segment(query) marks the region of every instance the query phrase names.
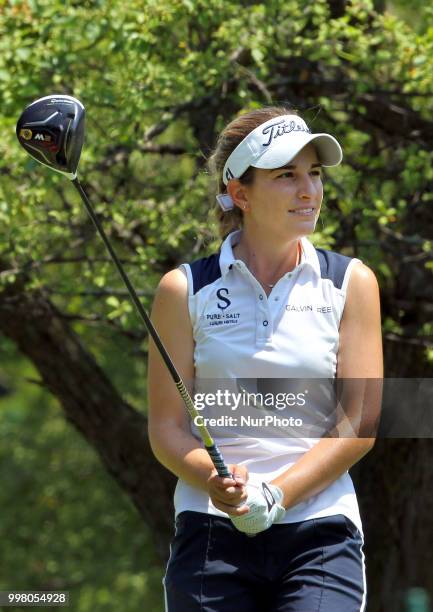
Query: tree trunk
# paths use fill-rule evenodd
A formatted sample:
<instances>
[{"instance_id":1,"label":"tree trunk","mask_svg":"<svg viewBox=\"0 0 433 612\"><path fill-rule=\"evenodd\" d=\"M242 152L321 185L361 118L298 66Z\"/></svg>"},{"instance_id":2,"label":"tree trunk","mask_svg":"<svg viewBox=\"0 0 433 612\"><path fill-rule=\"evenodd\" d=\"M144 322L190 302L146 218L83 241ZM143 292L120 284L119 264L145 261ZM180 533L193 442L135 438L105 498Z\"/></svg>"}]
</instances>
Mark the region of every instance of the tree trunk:
<instances>
[{"instance_id":1,"label":"tree trunk","mask_svg":"<svg viewBox=\"0 0 433 612\"><path fill-rule=\"evenodd\" d=\"M169 539L172 533L172 495L175 478L157 462L151 450L147 433L147 420L120 397L116 390L77 336L62 318L61 314L41 291L27 292L15 284L0 294L0 331L14 341L19 348L33 363L39 372L45 387L59 400L67 419L96 450L107 470L130 497L155 536L155 546L162 558L167 556Z\"/></svg>"},{"instance_id":2,"label":"tree trunk","mask_svg":"<svg viewBox=\"0 0 433 612\"><path fill-rule=\"evenodd\" d=\"M409 588L419 586L433 594L433 532L432 528L433 504L433 441L429 439L382 439L377 440L374 448L351 472L357 491L365 530L367 568L369 612L403 612L404 595ZM388 377L398 378L433 377L433 367L426 362L422 347L389 341L384 344L385 368ZM386 410L392 411L392 406L384 406Z\"/></svg>"}]
</instances>

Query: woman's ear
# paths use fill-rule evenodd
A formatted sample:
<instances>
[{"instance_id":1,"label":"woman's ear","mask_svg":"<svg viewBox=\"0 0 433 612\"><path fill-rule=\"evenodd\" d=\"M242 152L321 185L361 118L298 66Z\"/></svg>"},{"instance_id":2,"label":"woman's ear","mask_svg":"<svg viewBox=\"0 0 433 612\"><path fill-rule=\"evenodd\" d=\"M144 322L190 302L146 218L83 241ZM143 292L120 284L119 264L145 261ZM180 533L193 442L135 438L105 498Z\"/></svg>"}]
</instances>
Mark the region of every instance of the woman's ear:
<instances>
[{"instance_id":1,"label":"woman's ear","mask_svg":"<svg viewBox=\"0 0 433 612\"><path fill-rule=\"evenodd\" d=\"M227 191L231 198L234 204L238 207L243 211L248 210L248 200L245 186L237 179L231 179L227 185Z\"/></svg>"}]
</instances>

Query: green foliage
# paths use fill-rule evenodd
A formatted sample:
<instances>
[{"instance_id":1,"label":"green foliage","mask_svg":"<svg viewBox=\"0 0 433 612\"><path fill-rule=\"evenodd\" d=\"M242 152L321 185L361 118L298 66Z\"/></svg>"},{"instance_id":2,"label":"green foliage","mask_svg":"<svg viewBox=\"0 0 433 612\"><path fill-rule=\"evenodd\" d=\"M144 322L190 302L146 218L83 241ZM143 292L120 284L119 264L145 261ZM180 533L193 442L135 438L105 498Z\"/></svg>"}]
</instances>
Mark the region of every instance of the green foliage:
<instances>
[{"instance_id":1,"label":"green foliage","mask_svg":"<svg viewBox=\"0 0 433 612\"><path fill-rule=\"evenodd\" d=\"M0 0L0 289L25 272L28 288L44 287L123 394L137 409L145 411L146 337L122 284L73 187L67 180L30 160L19 147L14 134L16 120L26 103L53 92L75 94L87 108L86 140L80 165L82 179L103 224L147 308L161 275L169 269L214 250L218 245L211 181L203 166L220 128L237 113L271 103L294 103L316 131L329 131L342 142L346 163L328 172L322 215L313 242L359 257L376 271L385 296L384 333L405 335L404 309L393 303L407 289L399 287L404 266L415 265L427 289L433 273L431 111L433 87L433 14L429 3L393 1L383 15L375 12L371 0L351 2L342 18L331 19L327 0L145 0L85 0L65 3L59 0ZM93 454L62 423L57 406L22 384L0 420L2 436L3 505L10 508L2 523L1 582L24 587L70 576L77 585L77 610L124 609L120 594L128 592L128 609L140 609L149 595L155 570L141 553L148 545L147 535L131 508L102 473ZM421 314L416 332L422 338L432 332ZM28 376L27 365L12 359L16 371ZM107 604L108 591L116 583L115 603ZM419 302L419 288L403 297ZM5 538L15 519L16 538ZM85 561L62 557L65 549ZM100 547L110 540L112 556ZM400 116L405 129L398 127L393 113ZM1 354L0 363L9 364L7 353Z\"/></svg>"},{"instance_id":2,"label":"green foliage","mask_svg":"<svg viewBox=\"0 0 433 612\"><path fill-rule=\"evenodd\" d=\"M351 3L342 18L330 20L327 1L252 3L245 11L236 3L169 0L161 2L129 2L127 8L116 1L65 3L39 0L7 3L0 16L0 77L2 81L3 132L11 136L2 140L0 168L4 169L0 193L1 251L12 265L2 273L2 281L14 281L16 270L31 266L33 285L48 285L55 292L66 291L80 277L87 286L120 287L109 262L100 262L105 256L103 245L94 236L77 195L61 178L34 164L16 145L12 133L16 117L24 105L34 98L53 90L76 94L88 107L88 129L81 167L106 228L111 228L117 249L128 259L133 258L132 278L150 293L162 272L190 256L191 244L214 246L207 209L213 205L201 167L203 154L194 124L194 101L209 100L209 117L220 118L215 104L230 82L230 106L251 108L261 100L251 83L251 73L270 90L283 69L282 63L302 58L306 63L319 63L325 80L340 79L342 69L353 95L343 106L329 96L320 96L323 118L310 116L315 129L328 129L343 141L348 166L333 172L337 186L329 194L338 199L342 214L360 213L362 222L359 228L361 242L376 232L373 225L398 223L396 211L404 222L404 200L410 190L424 187L429 181L428 152L424 150L422 166L415 146L377 152L370 134L350 124L351 115L364 112L359 97L382 84L413 96L413 108L426 115L431 111L423 94L432 88L428 59L431 55L432 28L418 35L391 14L374 15L370 1ZM134 326L134 315L125 300L115 305L108 300L98 305L103 315L125 326ZM185 155L175 157L146 151L149 130L159 124L161 135L151 139L157 145L170 144L185 148ZM383 172L397 154L403 183L398 190L383 189ZM233 59L241 52L250 57L248 68ZM80 260L60 267L45 262L68 259ZM331 214L324 225L334 228L338 220ZM82 300L74 300L74 312L84 305ZM192 107L183 113L177 110L188 104ZM85 262L88 258L98 260L93 266ZM106 159L110 160L108 173L103 166ZM330 233L324 242L331 244Z\"/></svg>"},{"instance_id":3,"label":"green foliage","mask_svg":"<svg viewBox=\"0 0 433 612\"><path fill-rule=\"evenodd\" d=\"M38 378L32 366L18 355L9 343L3 343L1 353L1 382L12 390L11 395L0 400L0 466L2 519L0 525L0 589L68 590L70 594L70 609L75 612L116 611L120 609L139 610L144 606L153 611L162 610L160 581L162 570L152 551L150 535L134 507L105 471L94 452L65 421L58 405L48 393L27 380Z\"/></svg>"},{"instance_id":4,"label":"green foliage","mask_svg":"<svg viewBox=\"0 0 433 612\"><path fill-rule=\"evenodd\" d=\"M426 14L431 16L432 11L432 7L427 4L424 0L389 0L386 3L387 10L409 24L414 29L422 33L426 31L431 24L430 20L425 18Z\"/></svg>"}]
</instances>

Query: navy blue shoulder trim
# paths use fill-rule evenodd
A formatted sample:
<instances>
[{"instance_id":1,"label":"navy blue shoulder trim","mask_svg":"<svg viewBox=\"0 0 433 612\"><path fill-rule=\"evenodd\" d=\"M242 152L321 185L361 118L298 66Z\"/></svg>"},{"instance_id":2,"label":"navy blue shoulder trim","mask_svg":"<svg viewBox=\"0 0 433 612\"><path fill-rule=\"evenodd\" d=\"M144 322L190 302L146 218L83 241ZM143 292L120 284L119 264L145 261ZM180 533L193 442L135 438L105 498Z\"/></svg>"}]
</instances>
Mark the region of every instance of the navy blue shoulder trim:
<instances>
[{"instance_id":1,"label":"navy blue shoulder trim","mask_svg":"<svg viewBox=\"0 0 433 612\"><path fill-rule=\"evenodd\" d=\"M190 265L193 281L193 293L194 295L205 286L212 283L216 280L221 277L221 271L219 261L220 253L217 253L205 258L202 258L191 263Z\"/></svg>"},{"instance_id":2,"label":"navy blue shoulder trim","mask_svg":"<svg viewBox=\"0 0 433 612\"><path fill-rule=\"evenodd\" d=\"M316 248L316 250L319 260L322 278L331 280L336 288L341 289L347 268L352 258L330 251L323 249Z\"/></svg>"}]
</instances>

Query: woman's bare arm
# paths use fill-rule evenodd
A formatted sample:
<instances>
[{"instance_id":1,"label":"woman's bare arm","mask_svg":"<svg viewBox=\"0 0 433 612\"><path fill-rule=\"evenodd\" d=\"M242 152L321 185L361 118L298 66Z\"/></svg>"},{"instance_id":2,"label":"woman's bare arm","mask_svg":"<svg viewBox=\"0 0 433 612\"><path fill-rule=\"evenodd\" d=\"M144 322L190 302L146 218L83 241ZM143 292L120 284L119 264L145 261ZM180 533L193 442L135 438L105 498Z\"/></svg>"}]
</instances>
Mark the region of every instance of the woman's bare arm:
<instances>
[{"instance_id":1,"label":"woman's bare arm","mask_svg":"<svg viewBox=\"0 0 433 612\"><path fill-rule=\"evenodd\" d=\"M247 511L246 506L238 505L247 497L243 485L247 478L247 470L239 466L228 466L234 471L235 481L218 477L210 457L200 441L192 435L188 416L182 399L154 343L150 339L148 388L149 398L149 438L152 449L157 459L168 469L187 483L208 493L216 507L240 516ZM163 277L157 289L151 316L152 321L162 341L186 386L191 391L194 378L194 346L193 335L188 308L187 279L181 270L173 270Z\"/></svg>"}]
</instances>

